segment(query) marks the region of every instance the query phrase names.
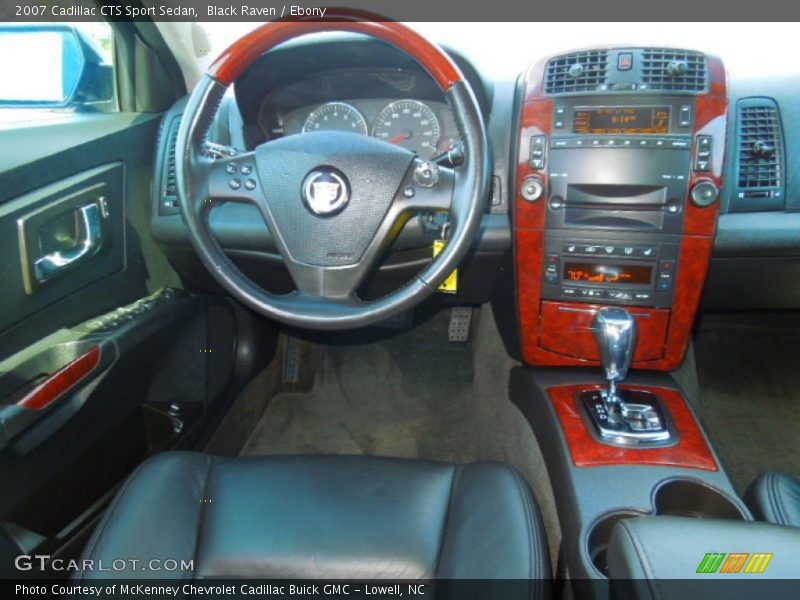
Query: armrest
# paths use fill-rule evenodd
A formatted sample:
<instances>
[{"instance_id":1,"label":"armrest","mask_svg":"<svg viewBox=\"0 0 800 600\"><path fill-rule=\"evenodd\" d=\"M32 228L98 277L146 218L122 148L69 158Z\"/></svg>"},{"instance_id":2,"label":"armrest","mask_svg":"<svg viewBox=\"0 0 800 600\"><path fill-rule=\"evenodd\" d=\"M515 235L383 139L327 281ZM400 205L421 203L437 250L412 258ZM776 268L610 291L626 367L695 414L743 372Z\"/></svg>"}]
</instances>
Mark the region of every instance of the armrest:
<instances>
[{"instance_id":1,"label":"armrest","mask_svg":"<svg viewBox=\"0 0 800 600\"><path fill-rule=\"evenodd\" d=\"M650 585L655 580L671 579L676 580L700 579L707 581L725 579L741 581L757 579L797 579L800 575L797 559L800 554L800 528L781 526L760 522L657 516L626 519L618 523L613 530L608 549L609 576L614 582L614 589L626 597L643 598L663 598L666 587L660 584Z\"/></svg>"}]
</instances>

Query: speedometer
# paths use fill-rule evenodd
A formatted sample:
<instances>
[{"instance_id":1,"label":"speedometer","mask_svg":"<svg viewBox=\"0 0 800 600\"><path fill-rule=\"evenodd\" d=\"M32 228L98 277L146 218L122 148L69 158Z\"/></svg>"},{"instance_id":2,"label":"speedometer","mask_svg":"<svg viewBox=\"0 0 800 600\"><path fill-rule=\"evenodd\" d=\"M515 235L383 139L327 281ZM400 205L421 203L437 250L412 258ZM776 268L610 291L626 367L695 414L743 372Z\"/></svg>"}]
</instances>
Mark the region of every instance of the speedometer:
<instances>
[{"instance_id":1,"label":"speedometer","mask_svg":"<svg viewBox=\"0 0 800 600\"><path fill-rule=\"evenodd\" d=\"M379 113L374 126L373 133L374 137L403 147L426 159L432 156L436 150L440 136L440 126L437 118L430 106L415 100L405 99L393 102L388 105Z\"/></svg>"},{"instance_id":2,"label":"speedometer","mask_svg":"<svg viewBox=\"0 0 800 600\"><path fill-rule=\"evenodd\" d=\"M351 105L341 102L331 102L319 106L310 113L305 122L302 129L302 133L317 131L333 130L338 131L348 131L365 135L368 133L368 128L365 120L361 113Z\"/></svg>"}]
</instances>

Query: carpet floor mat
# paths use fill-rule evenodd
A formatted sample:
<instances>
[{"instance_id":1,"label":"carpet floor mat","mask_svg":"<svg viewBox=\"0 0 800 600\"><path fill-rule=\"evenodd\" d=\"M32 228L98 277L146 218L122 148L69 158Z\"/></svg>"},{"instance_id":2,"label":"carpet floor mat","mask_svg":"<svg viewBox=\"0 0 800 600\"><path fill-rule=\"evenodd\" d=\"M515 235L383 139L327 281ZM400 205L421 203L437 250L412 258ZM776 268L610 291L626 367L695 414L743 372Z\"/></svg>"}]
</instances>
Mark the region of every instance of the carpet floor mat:
<instances>
[{"instance_id":1,"label":"carpet floor mat","mask_svg":"<svg viewBox=\"0 0 800 600\"><path fill-rule=\"evenodd\" d=\"M695 348L700 390L700 417L717 452L737 491L743 493L752 480L765 471L780 471L800 477L800 369L797 364L800 353L800 319L794 314L768 315L710 315L702 319L695 342Z\"/></svg>"}]
</instances>

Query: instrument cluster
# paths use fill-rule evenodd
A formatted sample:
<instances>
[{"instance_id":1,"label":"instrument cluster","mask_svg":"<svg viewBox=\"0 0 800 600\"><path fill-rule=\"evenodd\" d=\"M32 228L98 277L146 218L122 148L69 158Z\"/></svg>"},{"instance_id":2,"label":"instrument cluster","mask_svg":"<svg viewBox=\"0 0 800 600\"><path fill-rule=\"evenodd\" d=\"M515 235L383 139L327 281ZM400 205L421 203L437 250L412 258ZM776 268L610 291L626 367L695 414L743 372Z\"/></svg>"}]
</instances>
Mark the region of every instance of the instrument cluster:
<instances>
[{"instance_id":1,"label":"instrument cluster","mask_svg":"<svg viewBox=\"0 0 800 600\"><path fill-rule=\"evenodd\" d=\"M370 136L405 148L426 159L447 151L461 142L449 106L444 102L424 101L413 98L361 98L329 101L298 108L283 115L281 131L277 132L273 130L272 134L288 135L327 130L347 131Z\"/></svg>"}]
</instances>

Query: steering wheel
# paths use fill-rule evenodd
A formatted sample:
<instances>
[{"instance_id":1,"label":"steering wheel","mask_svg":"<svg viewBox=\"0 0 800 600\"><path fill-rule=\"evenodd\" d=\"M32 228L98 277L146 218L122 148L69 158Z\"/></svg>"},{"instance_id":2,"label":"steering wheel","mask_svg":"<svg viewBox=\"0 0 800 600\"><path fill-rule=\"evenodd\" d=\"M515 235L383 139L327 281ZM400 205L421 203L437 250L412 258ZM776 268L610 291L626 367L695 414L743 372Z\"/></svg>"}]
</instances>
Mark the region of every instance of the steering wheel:
<instances>
[{"instance_id":1,"label":"steering wheel","mask_svg":"<svg viewBox=\"0 0 800 600\"><path fill-rule=\"evenodd\" d=\"M325 21L290 20L267 23L245 36L221 54L198 83L188 101L178 133L176 149L176 177L182 215L195 250L212 275L233 296L258 313L287 324L310 329L339 330L371 325L413 307L432 294L464 257L478 229L487 196L489 173L487 140L481 113L468 82L446 53L404 25L346 13ZM312 132L270 140L250 152L238 154L206 142L206 135L226 90L249 65L272 47L303 34L334 31L362 33L389 43L413 57L443 90L464 144L464 162L457 168L439 167L402 148L368 136L338 131ZM247 278L229 259L213 235L207 218L211 207L222 200L252 203L259 209L298 290L284 295L271 294ZM407 219L416 213L448 211L452 233L440 254L408 284L378 300L364 301L356 295L359 287Z\"/></svg>"}]
</instances>

